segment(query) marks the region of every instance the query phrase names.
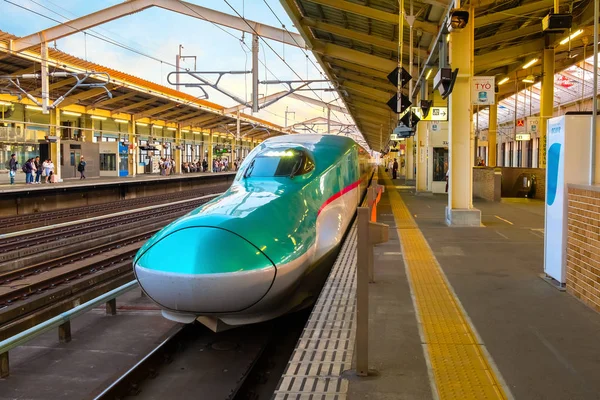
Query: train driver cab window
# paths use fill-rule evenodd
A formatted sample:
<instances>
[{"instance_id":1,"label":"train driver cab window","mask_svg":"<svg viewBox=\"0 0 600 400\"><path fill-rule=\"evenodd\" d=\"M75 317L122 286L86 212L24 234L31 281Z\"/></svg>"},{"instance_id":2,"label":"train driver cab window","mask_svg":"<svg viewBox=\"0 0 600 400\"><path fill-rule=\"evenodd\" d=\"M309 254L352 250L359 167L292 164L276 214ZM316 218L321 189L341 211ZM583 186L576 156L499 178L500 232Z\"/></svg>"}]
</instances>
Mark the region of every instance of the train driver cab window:
<instances>
[{"instance_id":1,"label":"train driver cab window","mask_svg":"<svg viewBox=\"0 0 600 400\"><path fill-rule=\"evenodd\" d=\"M292 178L296 176L307 174L314 169L314 162L307 152L297 149L267 149L256 156L248 165L244 173L244 178L253 177L288 177Z\"/></svg>"}]
</instances>

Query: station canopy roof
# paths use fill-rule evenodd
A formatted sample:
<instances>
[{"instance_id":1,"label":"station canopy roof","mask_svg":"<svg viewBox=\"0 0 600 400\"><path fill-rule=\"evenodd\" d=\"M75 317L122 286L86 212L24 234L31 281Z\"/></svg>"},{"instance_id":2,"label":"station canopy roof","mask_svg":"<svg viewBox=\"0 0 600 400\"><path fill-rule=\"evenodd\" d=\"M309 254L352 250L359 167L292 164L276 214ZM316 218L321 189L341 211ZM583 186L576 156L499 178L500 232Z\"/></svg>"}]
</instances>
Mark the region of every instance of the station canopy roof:
<instances>
[{"instance_id":1,"label":"station canopy roof","mask_svg":"<svg viewBox=\"0 0 600 400\"><path fill-rule=\"evenodd\" d=\"M211 129L215 132L228 133L236 133L236 114L226 112L225 107L161 85L103 66L86 61L49 47L49 72L83 73L92 71L109 73L110 80L107 86L113 96L109 99L104 88L77 88L58 106L62 108L72 105L84 106L87 112L92 113L96 110L108 110L113 115L134 115L136 119L147 118L151 121L160 121L181 124L183 128ZM17 54L8 50L9 41L18 37L0 30L0 75L18 75L39 73L41 57L37 49L23 51ZM286 133L281 126L241 113L241 131L245 138L264 139L268 137ZM50 99L55 100L66 93L77 82L73 76L51 78L49 88ZM21 79L20 84L25 91L37 98L41 98L41 79ZM0 93L18 94L17 90L0 79ZM85 83L102 82L102 75L88 77Z\"/></svg>"},{"instance_id":2,"label":"station canopy roof","mask_svg":"<svg viewBox=\"0 0 600 400\"><path fill-rule=\"evenodd\" d=\"M337 85L338 91L360 130L371 147L377 150L380 146L380 132L383 132L383 146L396 123L396 114L385 104L395 94L395 86L387 80L387 76L397 65L398 58L399 2L383 0L280 0L286 10L330 79ZM553 10L554 2L550 0L474 0L475 46L474 67L476 76L496 76L496 82L508 76L509 81L500 87L499 99L508 98L523 87L521 83L523 78L532 74L538 89L542 73L542 54L546 41L555 47L555 71L580 72L567 69L579 65L593 52L592 28L593 22L593 0L585 0L570 2L560 1L560 12L573 15L573 26L570 32L547 37L542 30L541 20ZM417 78L423 69L432 70L431 76L436 76L438 61L436 40L439 29L447 14L450 5L447 0L412 0L415 19L413 26L413 78ZM410 27L405 21L403 33L403 64L408 70ZM580 28L583 32L564 45L559 43ZM523 65L535 58L539 59L531 68L523 69ZM410 14L411 0L405 0L405 13ZM560 102L564 100L558 87L556 100ZM469 3L465 2L460 5L468 9ZM521 86L515 85L515 79Z\"/></svg>"}]
</instances>

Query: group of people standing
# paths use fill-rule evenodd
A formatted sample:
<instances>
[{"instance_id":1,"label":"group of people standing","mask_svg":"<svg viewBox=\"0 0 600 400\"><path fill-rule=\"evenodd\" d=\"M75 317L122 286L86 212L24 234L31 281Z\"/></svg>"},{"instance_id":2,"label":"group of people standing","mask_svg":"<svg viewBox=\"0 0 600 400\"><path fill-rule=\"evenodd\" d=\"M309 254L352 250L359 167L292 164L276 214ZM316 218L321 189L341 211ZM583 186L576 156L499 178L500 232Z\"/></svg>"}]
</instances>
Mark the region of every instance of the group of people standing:
<instances>
[{"instance_id":1,"label":"group of people standing","mask_svg":"<svg viewBox=\"0 0 600 400\"><path fill-rule=\"evenodd\" d=\"M173 160L173 159L166 157L161 157L159 160L159 164L160 174L164 176L167 176L175 172L175 164Z\"/></svg>"},{"instance_id":2,"label":"group of people standing","mask_svg":"<svg viewBox=\"0 0 600 400\"><path fill-rule=\"evenodd\" d=\"M26 184L38 184L42 183L40 178L44 177L44 183L53 183L54 181L53 175L55 167L51 159L47 159L41 163L40 157L36 156L35 158L30 158L22 165L21 169L25 174L26 180ZM16 157L16 154L12 154L8 164L9 170L10 184L15 184L15 177L19 167L19 164Z\"/></svg>"}]
</instances>

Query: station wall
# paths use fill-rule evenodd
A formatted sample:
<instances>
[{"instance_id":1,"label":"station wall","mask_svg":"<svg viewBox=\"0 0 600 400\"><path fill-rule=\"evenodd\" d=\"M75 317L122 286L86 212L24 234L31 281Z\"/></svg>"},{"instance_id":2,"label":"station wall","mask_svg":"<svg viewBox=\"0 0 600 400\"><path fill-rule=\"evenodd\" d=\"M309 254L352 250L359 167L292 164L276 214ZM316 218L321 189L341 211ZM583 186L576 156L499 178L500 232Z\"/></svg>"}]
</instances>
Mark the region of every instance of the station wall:
<instances>
[{"instance_id":1,"label":"station wall","mask_svg":"<svg viewBox=\"0 0 600 400\"><path fill-rule=\"evenodd\" d=\"M568 220L567 243L567 269L566 288L568 292L596 311L600 312L600 188L588 186L569 185L568 192Z\"/></svg>"}]
</instances>

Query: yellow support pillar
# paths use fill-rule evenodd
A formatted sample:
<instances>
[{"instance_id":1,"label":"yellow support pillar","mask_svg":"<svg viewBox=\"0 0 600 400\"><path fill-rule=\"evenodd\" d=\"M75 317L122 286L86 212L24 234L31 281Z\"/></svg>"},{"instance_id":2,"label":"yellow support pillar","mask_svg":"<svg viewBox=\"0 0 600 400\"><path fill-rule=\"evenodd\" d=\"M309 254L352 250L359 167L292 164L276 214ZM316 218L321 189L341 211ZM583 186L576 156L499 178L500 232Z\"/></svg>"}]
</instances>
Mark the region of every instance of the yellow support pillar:
<instances>
[{"instance_id":1,"label":"yellow support pillar","mask_svg":"<svg viewBox=\"0 0 600 400\"><path fill-rule=\"evenodd\" d=\"M413 152L414 145L414 141L413 137L411 137L407 139L406 150L406 163L407 173L406 175L408 180L412 180L415 178L414 175L414 150Z\"/></svg>"},{"instance_id":2,"label":"yellow support pillar","mask_svg":"<svg viewBox=\"0 0 600 400\"><path fill-rule=\"evenodd\" d=\"M471 88L473 69L473 47L474 23L472 19L464 30L451 32L449 55L452 69L458 68L459 74L456 80L453 91L449 98L449 177L448 204L446 208L446 223L451 226L481 226L481 215L480 211L472 207L472 140L473 134Z\"/></svg>"},{"instance_id":3,"label":"yellow support pillar","mask_svg":"<svg viewBox=\"0 0 600 400\"><path fill-rule=\"evenodd\" d=\"M488 134L488 166L495 167L497 162L496 159L496 151L497 143L496 145L497 135L497 104L498 100L496 95L495 104L489 106L489 120L488 127L489 125Z\"/></svg>"},{"instance_id":4,"label":"yellow support pillar","mask_svg":"<svg viewBox=\"0 0 600 400\"><path fill-rule=\"evenodd\" d=\"M135 177L137 173L137 156L138 150L135 132L135 119L133 115L132 115L130 120L127 125L128 131L128 139L130 146L129 151L128 174L131 177Z\"/></svg>"},{"instance_id":5,"label":"yellow support pillar","mask_svg":"<svg viewBox=\"0 0 600 400\"><path fill-rule=\"evenodd\" d=\"M179 174L183 174L182 167L183 162L182 157L182 146L183 146L181 138L181 126L179 123L175 132L175 149L174 156L175 154L174 160L176 164L176 168L175 171L179 171ZM203 155L200 155L199 159L201 163L203 159Z\"/></svg>"},{"instance_id":6,"label":"yellow support pillar","mask_svg":"<svg viewBox=\"0 0 600 400\"><path fill-rule=\"evenodd\" d=\"M416 179L416 191L422 193L427 192L431 192L427 185L428 179L427 167L428 157L428 147L427 122L419 122L417 126L416 140L417 144L416 148L417 152L416 157L417 170Z\"/></svg>"},{"instance_id":7,"label":"yellow support pillar","mask_svg":"<svg viewBox=\"0 0 600 400\"><path fill-rule=\"evenodd\" d=\"M539 133L540 137L539 146L539 151L538 168L546 168L546 132L547 120L553 116L554 102L554 71L555 55L554 48L545 48L543 52L543 73L541 90L540 123L540 129Z\"/></svg>"},{"instance_id":8,"label":"yellow support pillar","mask_svg":"<svg viewBox=\"0 0 600 400\"><path fill-rule=\"evenodd\" d=\"M54 109L49 109L50 119L50 136L54 136L59 139L55 142L50 144L50 157L52 160L55 167L54 171L56 182L60 182L61 178L62 167L61 162L61 131L59 127L61 123L60 120L60 108Z\"/></svg>"},{"instance_id":9,"label":"yellow support pillar","mask_svg":"<svg viewBox=\"0 0 600 400\"><path fill-rule=\"evenodd\" d=\"M208 167L209 171L213 172L213 135L212 128L209 132L208 151L208 158L207 163L208 161Z\"/></svg>"}]
</instances>

